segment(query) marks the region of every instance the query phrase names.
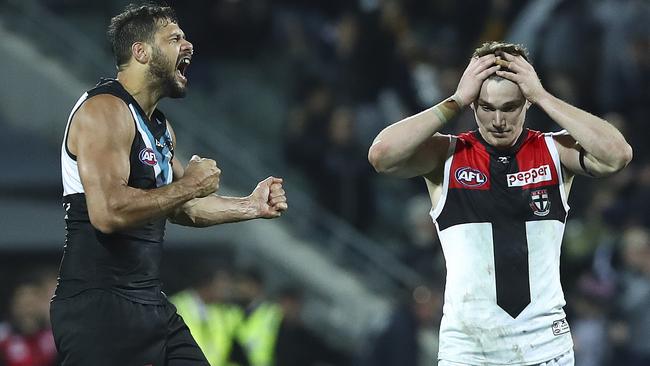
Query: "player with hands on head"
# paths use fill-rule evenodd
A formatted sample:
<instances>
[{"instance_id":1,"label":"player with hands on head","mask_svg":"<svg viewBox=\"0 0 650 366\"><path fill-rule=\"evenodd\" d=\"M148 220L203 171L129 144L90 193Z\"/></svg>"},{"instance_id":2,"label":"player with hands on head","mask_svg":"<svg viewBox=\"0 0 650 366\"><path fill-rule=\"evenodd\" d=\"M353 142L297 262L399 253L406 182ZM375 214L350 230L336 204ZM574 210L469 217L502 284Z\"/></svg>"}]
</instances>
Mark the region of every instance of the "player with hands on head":
<instances>
[{"instance_id":1,"label":"player with hands on head","mask_svg":"<svg viewBox=\"0 0 650 366\"><path fill-rule=\"evenodd\" d=\"M522 46L500 42L489 42L476 49L459 82L455 93L435 106L390 125L379 133L369 150L369 161L378 172L404 178L423 176L432 202L431 216L436 226L446 261L447 272L443 316L440 329L439 365L574 365L574 360L569 326L563 309L565 301L560 282L559 267L560 248L569 207L568 198L575 174L596 177L607 176L623 169L632 159L632 149L620 132L608 122L557 98L544 89ZM543 133L524 128L526 112L534 103L564 130L557 133ZM443 135L438 132L467 107L473 109L478 129L457 135Z\"/></svg>"},{"instance_id":2,"label":"player with hands on head","mask_svg":"<svg viewBox=\"0 0 650 366\"><path fill-rule=\"evenodd\" d=\"M160 268L166 220L182 225L202 227L259 218L277 218L288 208L281 178L264 178L247 197L227 197L218 194L221 172L214 160L193 156L185 168L176 155L176 138L170 122L156 105L164 97L179 98L185 95L188 81L185 75L193 57L195 47L187 40L171 7L151 5L129 5L122 13L112 18L108 31L118 71L115 79L101 79L97 85L83 94L70 113L61 150L64 207L66 211L66 239L57 288L50 309L54 337L63 366L82 365L209 365L187 327L161 289Z\"/></svg>"}]
</instances>

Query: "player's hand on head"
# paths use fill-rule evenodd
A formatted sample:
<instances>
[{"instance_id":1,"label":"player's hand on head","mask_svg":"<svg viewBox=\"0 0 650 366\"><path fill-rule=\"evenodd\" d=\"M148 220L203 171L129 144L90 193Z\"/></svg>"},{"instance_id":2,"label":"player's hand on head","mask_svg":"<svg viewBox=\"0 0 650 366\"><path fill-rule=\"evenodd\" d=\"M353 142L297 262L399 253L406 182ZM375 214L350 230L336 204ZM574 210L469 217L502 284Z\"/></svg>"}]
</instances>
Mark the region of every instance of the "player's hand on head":
<instances>
[{"instance_id":1,"label":"player's hand on head","mask_svg":"<svg viewBox=\"0 0 650 366\"><path fill-rule=\"evenodd\" d=\"M219 187L221 170L217 166L216 162L212 159L202 158L194 154L190 160L186 168L182 179L189 181L195 186L195 195L197 198L204 197L217 191Z\"/></svg>"},{"instance_id":2,"label":"player's hand on head","mask_svg":"<svg viewBox=\"0 0 650 366\"><path fill-rule=\"evenodd\" d=\"M493 54L489 54L479 57L474 57L471 59L460 80L453 98L463 107L470 104L476 100L480 91L483 81L500 69L500 66L495 64L496 56Z\"/></svg>"},{"instance_id":3,"label":"player's hand on head","mask_svg":"<svg viewBox=\"0 0 650 366\"><path fill-rule=\"evenodd\" d=\"M497 71L496 74L517 84L520 88L525 98L532 103L537 103L546 92L542 85L540 80L533 66L521 56L516 56L503 52L498 52L497 55L499 64L503 65L502 69Z\"/></svg>"},{"instance_id":4,"label":"player's hand on head","mask_svg":"<svg viewBox=\"0 0 650 366\"><path fill-rule=\"evenodd\" d=\"M274 177L271 176L260 182L249 197L258 210L258 216L261 218L275 218L281 216L282 212L286 211L288 207L286 195L282 185L283 179Z\"/></svg>"}]
</instances>

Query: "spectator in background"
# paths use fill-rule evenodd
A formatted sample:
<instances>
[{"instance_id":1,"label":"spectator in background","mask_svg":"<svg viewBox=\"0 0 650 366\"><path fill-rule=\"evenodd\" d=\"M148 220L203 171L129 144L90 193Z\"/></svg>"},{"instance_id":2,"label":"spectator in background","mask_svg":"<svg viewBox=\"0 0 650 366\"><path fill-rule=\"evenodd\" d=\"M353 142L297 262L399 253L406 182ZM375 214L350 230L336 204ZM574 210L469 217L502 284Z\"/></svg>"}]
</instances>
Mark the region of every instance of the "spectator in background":
<instances>
[{"instance_id":1,"label":"spectator in background","mask_svg":"<svg viewBox=\"0 0 650 366\"><path fill-rule=\"evenodd\" d=\"M338 366L347 365L349 361L347 361L344 355L332 349L312 333L304 324L302 320L303 294L299 289L291 287L286 287L279 292L277 301L280 307L282 314L282 320L279 328L275 350L275 355L274 366L308 366L327 365Z\"/></svg>"},{"instance_id":2,"label":"spectator in background","mask_svg":"<svg viewBox=\"0 0 650 366\"><path fill-rule=\"evenodd\" d=\"M568 295L573 308L572 332L576 362L576 366L604 366L610 355L610 348L608 336L608 313L610 309L608 303L612 300L614 292L612 284L605 280L600 280L588 272L582 275L578 281L577 289Z\"/></svg>"},{"instance_id":3,"label":"spectator in background","mask_svg":"<svg viewBox=\"0 0 650 366\"><path fill-rule=\"evenodd\" d=\"M372 216L368 212L374 212L373 194L371 185L372 171L367 162L365 152L357 142L355 132L355 122L353 111L346 107L340 106L333 111L328 124L325 147L320 154L321 162L318 166L320 171L319 177L318 196L321 204L337 215L361 229L367 228L371 222Z\"/></svg>"},{"instance_id":4,"label":"spectator in background","mask_svg":"<svg viewBox=\"0 0 650 366\"><path fill-rule=\"evenodd\" d=\"M366 162L365 153L357 139L356 121L354 111L346 106L335 106L331 88L328 84L320 80L314 80L306 83L304 102L290 111L287 127L287 137L285 152L286 158L305 174L314 190L316 198L321 205L359 228L365 228L369 225L371 216L366 213L373 211L373 198L371 182L372 171Z\"/></svg>"},{"instance_id":5,"label":"spectator in background","mask_svg":"<svg viewBox=\"0 0 650 366\"><path fill-rule=\"evenodd\" d=\"M238 273L237 288L241 304L245 310L245 315L243 320L240 324L237 336L244 349L251 366L309 366L324 365L341 366L347 364L346 357L330 348L307 329L304 325L301 318L303 300L301 291L287 287L280 291L276 302L267 298L263 277L256 269L247 269Z\"/></svg>"},{"instance_id":6,"label":"spectator in background","mask_svg":"<svg viewBox=\"0 0 650 366\"><path fill-rule=\"evenodd\" d=\"M650 29L647 25L647 20L650 15L650 5L647 1L639 0L602 0L595 5L595 15L603 30L603 39L600 45L600 72L598 89L599 103L607 110L613 110L627 114L636 118L647 116L648 108L648 95L650 95Z\"/></svg>"},{"instance_id":7,"label":"spectator in background","mask_svg":"<svg viewBox=\"0 0 650 366\"><path fill-rule=\"evenodd\" d=\"M617 347L617 352L614 356L614 360L619 364L629 366L645 366L650 365L650 237L650 231L644 227L636 226L625 230L622 240L622 256L624 266L621 272L620 285L620 293L616 298L616 311L615 316L621 320L612 327L613 344Z\"/></svg>"},{"instance_id":8,"label":"spectator in background","mask_svg":"<svg viewBox=\"0 0 650 366\"><path fill-rule=\"evenodd\" d=\"M242 345L251 366L272 366L274 359L279 327L282 319L282 311L279 305L271 301L266 297L263 278L260 272L254 269L247 269L240 272L237 281L237 292L245 314L237 332L237 339Z\"/></svg>"},{"instance_id":9,"label":"spectator in background","mask_svg":"<svg viewBox=\"0 0 650 366\"><path fill-rule=\"evenodd\" d=\"M620 195L618 200L612 200L610 204L605 211L605 217L608 222L613 223L621 227L632 225L650 227L650 206L646 203L650 202L650 160L639 164L635 165L632 172L624 177L625 179L620 182Z\"/></svg>"},{"instance_id":10,"label":"spectator in background","mask_svg":"<svg viewBox=\"0 0 650 366\"><path fill-rule=\"evenodd\" d=\"M285 158L300 170L307 177L314 187L319 187L322 156L326 146L327 127L333 107L333 101L332 90L328 84L316 78L307 81L299 87L299 104L291 109L288 116L285 146Z\"/></svg>"},{"instance_id":11,"label":"spectator in background","mask_svg":"<svg viewBox=\"0 0 650 366\"><path fill-rule=\"evenodd\" d=\"M435 273L439 269L444 268L444 261L440 255L441 249L437 236L435 226L429 215L431 207L431 202L429 196L425 194L420 194L409 199L406 206L406 212L404 216L404 229L406 237L404 241L408 244L400 248L402 261L419 273L428 277Z\"/></svg>"},{"instance_id":12,"label":"spectator in background","mask_svg":"<svg viewBox=\"0 0 650 366\"><path fill-rule=\"evenodd\" d=\"M598 53L601 49L599 28L591 15L589 1L581 0L573 1L561 1L556 8L541 34L537 60L537 67L540 71L540 76L545 80L551 92L571 104L580 106L585 105L592 105L593 98L592 93L595 80L594 76L597 72L598 62L592 62L598 59ZM561 57L557 56L571 49L571 57Z\"/></svg>"},{"instance_id":13,"label":"spectator in background","mask_svg":"<svg viewBox=\"0 0 650 366\"><path fill-rule=\"evenodd\" d=\"M362 365L367 366L421 366L430 365L437 349L437 340L433 342L428 338L422 336L424 331L429 330L435 336L436 320L440 318L442 307L442 292L436 287L419 286L412 291L412 299L397 307L391 316L386 327L380 333L371 347L369 354L365 356ZM432 355L430 350L434 350Z\"/></svg>"},{"instance_id":14,"label":"spectator in background","mask_svg":"<svg viewBox=\"0 0 650 366\"><path fill-rule=\"evenodd\" d=\"M271 5L269 0L238 1L214 0L194 0L191 6L177 6L179 17L184 20L184 27L189 35L194 39L197 44L201 44L201 53L209 57L230 58L242 58L253 57L268 44Z\"/></svg>"},{"instance_id":15,"label":"spectator in background","mask_svg":"<svg viewBox=\"0 0 650 366\"><path fill-rule=\"evenodd\" d=\"M58 280L58 267L46 267L33 270L34 277L39 285L41 293L41 310L45 319L47 320L47 328L50 328L50 302L54 295Z\"/></svg>"},{"instance_id":16,"label":"spectator in background","mask_svg":"<svg viewBox=\"0 0 650 366\"><path fill-rule=\"evenodd\" d=\"M211 366L226 366L231 365L248 366L248 361L236 338L236 332L242 320L243 314L240 308L232 303L233 282L232 275L229 269L211 262L204 262L194 266L197 276L197 280L193 286L172 296L170 300L175 306L189 328L194 338L206 357Z\"/></svg>"},{"instance_id":17,"label":"spectator in background","mask_svg":"<svg viewBox=\"0 0 650 366\"><path fill-rule=\"evenodd\" d=\"M57 354L52 333L50 328L47 307L51 293L46 299L42 278L37 277L22 279L16 287L11 297L10 310L10 318L5 322L0 324L0 365L7 366L50 366L55 365Z\"/></svg>"}]
</instances>

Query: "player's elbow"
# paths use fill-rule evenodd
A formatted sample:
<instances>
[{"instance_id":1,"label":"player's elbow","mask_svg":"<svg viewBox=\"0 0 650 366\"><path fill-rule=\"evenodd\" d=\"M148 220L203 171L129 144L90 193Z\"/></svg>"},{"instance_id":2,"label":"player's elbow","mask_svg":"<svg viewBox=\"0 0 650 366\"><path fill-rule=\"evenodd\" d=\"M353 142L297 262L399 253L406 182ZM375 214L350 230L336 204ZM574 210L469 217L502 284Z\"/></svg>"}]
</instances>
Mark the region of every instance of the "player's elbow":
<instances>
[{"instance_id":1,"label":"player's elbow","mask_svg":"<svg viewBox=\"0 0 650 366\"><path fill-rule=\"evenodd\" d=\"M630 145L626 143L624 148L622 150L622 161L621 159L622 164L621 169L626 166L632 161L633 157L633 149Z\"/></svg>"},{"instance_id":2,"label":"player's elbow","mask_svg":"<svg viewBox=\"0 0 650 366\"><path fill-rule=\"evenodd\" d=\"M93 227L104 234L112 234L119 231L123 228L123 225L121 224L119 219L113 217L109 217L109 215L99 215L94 217L91 214L90 220Z\"/></svg>"},{"instance_id":3,"label":"player's elbow","mask_svg":"<svg viewBox=\"0 0 650 366\"><path fill-rule=\"evenodd\" d=\"M384 143L379 142L372 145L369 150L368 155L368 160L377 173L389 173L390 167L387 157L387 149Z\"/></svg>"},{"instance_id":4,"label":"player's elbow","mask_svg":"<svg viewBox=\"0 0 650 366\"><path fill-rule=\"evenodd\" d=\"M611 146L609 149L609 154L606 160L605 159L601 160L601 163L598 168L591 172L591 175L595 177L606 177L616 173L622 170L630 163L633 158L633 152L632 148L629 144L625 143L618 146Z\"/></svg>"},{"instance_id":5,"label":"player's elbow","mask_svg":"<svg viewBox=\"0 0 650 366\"><path fill-rule=\"evenodd\" d=\"M106 204L101 207L88 206L88 212L90 221L93 227L105 234L111 234L117 232L126 228L127 222L119 212L115 205L107 201Z\"/></svg>"},{"instance_id":6,"label":"player's elbow","mask_svg":"<svg viewBox=\"0 0 650 366\"><path fill-rule=\"evenodd\" d=\"M610 165L612 169L612 173L620 171L624 168L630 163L633 158L633 148L627 143L625 143L620 146L612 149L611 157L612 161Z\"/></svg>"}]
</instances>

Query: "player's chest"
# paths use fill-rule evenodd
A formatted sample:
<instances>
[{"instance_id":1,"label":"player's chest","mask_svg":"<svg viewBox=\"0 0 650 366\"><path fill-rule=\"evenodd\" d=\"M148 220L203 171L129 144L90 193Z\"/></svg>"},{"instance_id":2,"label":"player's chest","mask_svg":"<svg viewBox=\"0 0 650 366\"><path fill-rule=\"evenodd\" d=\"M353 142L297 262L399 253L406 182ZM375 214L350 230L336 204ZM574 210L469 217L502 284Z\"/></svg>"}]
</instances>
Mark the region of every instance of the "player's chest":
<instances>
[{"instance_id":1,"label":"player's chest","mask_svg":"<svg viewBox=\"0 0 650 366\"><path fill-rule=\"evenodd\" d=\"M459 210L468 211L474 211L483 215L490 214L517 217L546 218L552 211L553 206L561 207L559 188L560 179L555 163L547 149L529 149L520 151L515 154L504 155L492 154L482 151L466 149L454 155L449 173L449 194L457 204Z\"/></svg>"}]
</instances>

